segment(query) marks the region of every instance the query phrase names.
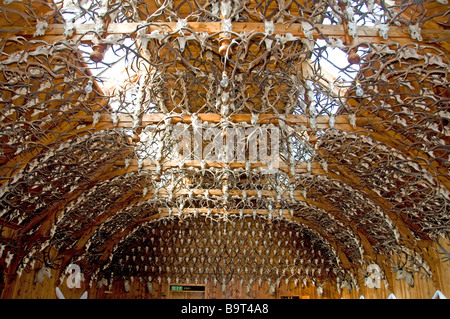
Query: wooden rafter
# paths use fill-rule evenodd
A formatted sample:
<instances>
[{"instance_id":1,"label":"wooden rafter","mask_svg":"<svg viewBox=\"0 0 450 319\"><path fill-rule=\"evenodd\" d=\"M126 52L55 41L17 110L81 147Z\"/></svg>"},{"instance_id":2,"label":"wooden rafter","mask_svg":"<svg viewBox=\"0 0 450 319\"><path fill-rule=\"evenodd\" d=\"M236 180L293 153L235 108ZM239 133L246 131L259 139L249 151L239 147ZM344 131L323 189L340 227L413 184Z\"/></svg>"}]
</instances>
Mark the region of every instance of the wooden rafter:
<instances>
[{"instance_id":1,"label":"wooden rafter","mask_svg":"<svg viewBox=\"0 0 450 319\"><path fill-rule=\"evenodd\" d=\"M308 117L304 115L289 115L285 116L281 114L259 114L257 124L278 124L280 120L284 120L287 124L296 125L301 125L310 128L310 121ZM143 114L140 120L140 125L143 126L163 123L166 118L170 118L170 123L174 124L179 123L192 123L191 117L187 115L172 113L167 114L163 113L155 113L153 114ZM237 114L224 117L219 114L207 113L200 113L196 115L201 122L219 123L225 120L235 123L251 123L252 119L255 115L249 114ZM111 115L103 113L97 122L106 126L108 122L110 127L127 128L132 128L134 118L130 115L118 114L117 126L114 126ZM337 115L335 118L335 128L340 129L347 129L351 126L348 115ZM355 122L357 127L362 128L366 125L371 124L377 124L381 122L379 118L357 117ZM315 118L318 129L325 129L330 128L330 116L326 115L320 115ZM92 123L93 119L92 116L81 116L74 119L87 124Z\"/></svg>"},{"instance_id":2,"label":"wooden rafter","mask_svg":"<svg viewBox=\"0 0 450 319\"><path fill-rule=\"evenodd\" d=\"M313 34L314 38L334 37L339 38L346 39L347 35L343 26L317 24ZM143 25L139 23L110 23L106 30L105 35L114 34L131 35L135 35L136 31ZM378 43L386 41L379 36L379 31L377 27L361 26L358 29L358 42L367 42ZM212 34L222 32L222 22L189 22L187 28L195 32L205 32ZM294 36L304 38L305 36L300 23L293 23L289 25L278 23L274 23L274 34L285 34L289 33ZM388 35L390 40L403 44L414 42L411 38L410 34L407 28L397 27L390 27ZM264 23L254 22L233 22L233 32L256 32L265 33L265 28ZM7 25L5 26L0 26L0 32L13 33L18 36L33 36L36 30L34 27L18 27ZM95 24L75 24L74 36L87 35L82 40L89 41L93 39L92 33L95 31ZM155 30L165 30L172 33L177 29L177 22L153 22L148 25L147 32L149 33ZM425 41L447 36L449 31L440 29L423 29L422 33ZM46 36L60 36L64 33L64 25L60 24L50 24L47 29L45 36L41 37L45 39Z\"/></svg>"}]
</instances>

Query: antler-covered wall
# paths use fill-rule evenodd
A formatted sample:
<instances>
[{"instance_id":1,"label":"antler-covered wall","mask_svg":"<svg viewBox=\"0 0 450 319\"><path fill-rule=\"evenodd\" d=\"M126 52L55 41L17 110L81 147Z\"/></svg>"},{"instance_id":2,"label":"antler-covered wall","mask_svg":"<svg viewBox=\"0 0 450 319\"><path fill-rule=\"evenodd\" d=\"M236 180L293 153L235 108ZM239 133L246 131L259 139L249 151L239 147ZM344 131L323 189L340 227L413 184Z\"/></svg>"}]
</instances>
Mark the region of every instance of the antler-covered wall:
<instances>
[{"instance_id":1,"label":"antler-covered wall","mask_svg":"<svg viewBox=\"0 0 450 319\"><path fill-rule=\"evenodd\" d=\"M151 285L178 283L212 284L220 286L224 297L229 284L240 286L243 292L265 284L271 296L281 284L321 288L326 284L336 297L344 289L360 289L371 265L381 268L381 277L392 289L394 272L400 269L434 280L442 291L447 288L438 274L450 255L440 243L447 242L450 229L449 192L449 7L446 1L376 1L370 0L274 1L162 1L4 0L0 10L0 265L4 299L13 296L13 287L29 274L46 265L62 283L67 265L78 264L91 288L138 279ZM251 137L276 131L266 139L270 153L275 156L256 159L253 154L265 146ZM223 154L216 146L226 142L237 152Z\"/></svg>"}]
</instances>

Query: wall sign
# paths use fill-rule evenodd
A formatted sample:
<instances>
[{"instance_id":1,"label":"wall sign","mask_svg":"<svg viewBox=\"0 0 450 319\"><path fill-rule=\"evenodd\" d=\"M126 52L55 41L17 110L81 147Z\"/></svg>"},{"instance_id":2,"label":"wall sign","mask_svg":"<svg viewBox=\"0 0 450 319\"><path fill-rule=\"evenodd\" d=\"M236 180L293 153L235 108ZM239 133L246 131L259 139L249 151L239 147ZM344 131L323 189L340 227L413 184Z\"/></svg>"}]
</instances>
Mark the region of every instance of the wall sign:
<instances>
[{"instance_id":1,"label":"wall sign","mask_svg":"<svg viewBox=\"0 0 450 319\"><path fill-rule=\"evenodd\" d=\"M197 286L179 285L171 285L170 288L171 291L205 291L205 286Z\"/></svg>"}]
</instances>

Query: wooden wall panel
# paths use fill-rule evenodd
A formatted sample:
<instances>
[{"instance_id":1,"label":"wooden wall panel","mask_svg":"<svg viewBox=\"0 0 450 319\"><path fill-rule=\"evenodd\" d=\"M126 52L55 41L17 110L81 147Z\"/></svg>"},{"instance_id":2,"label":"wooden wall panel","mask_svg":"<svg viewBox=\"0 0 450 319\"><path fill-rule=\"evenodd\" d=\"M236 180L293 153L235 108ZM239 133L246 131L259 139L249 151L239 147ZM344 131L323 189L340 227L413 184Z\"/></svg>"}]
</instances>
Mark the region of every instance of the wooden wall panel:
<instances>
[{"instance_id":1,"label":"wooden wall panel","mask_svg":"<svg viewBox=\"0 0 450 319\"><path fill-rule=\"evenodd\" d=\"M280 282L273 295L269 294L269 283L262 281L260 288L256 280L247 295L245 289L237 279L233 284L227 284L225 294L222 293L222 288L219 282L215 285L213 281L208 281L204 294L207 299L275 299L296 296L301 299L315 299L319 298L328 299L358 299L362 295L367 299L386 299L392 292L399 299L431 299L435 292L439 290L450 299L450 262L443 263L440 259L440 255L435 251L435 246L429 248L430 257L435 262L433 268L434 279L421 278L419 274L415 276L415 287L411 288L403 281L398 281L394 278L390 287L377 289L364 287L362 281L360 291L354 290L350 292L344 289L340 295L328 282L324 287L322 296L318 296L316 288L310 284L303 288L300 281L296 287L291 281L287 286L284 281ZM130 293L125 293L122 281L114 282L111 288L107 287L97 288L95 283L90 288L87 282L81 282L81 288L68 289L65 279L63 283L56 277L58 270L52 270L53 278L46 278L43 283L37 286L33 284L35 271L25 272L9 285L7 283L1 295L2 298L17 299L29 298L34 299L56 299L55 289L57 285L67 299L79 299L84 291L88 290L88 298L93 299L160 299L179 298L170 292L168 283L164 280L160 284L153 282L153 291L150 295L147 289L146 282L135 278L130 284L131 289ZM199 298L202 294L189 292L184 294L185 298ZM443 246L450 252L450 245L448 241ZM179 284L187 284L180 281Z\"/></svg>"}]
</instances>

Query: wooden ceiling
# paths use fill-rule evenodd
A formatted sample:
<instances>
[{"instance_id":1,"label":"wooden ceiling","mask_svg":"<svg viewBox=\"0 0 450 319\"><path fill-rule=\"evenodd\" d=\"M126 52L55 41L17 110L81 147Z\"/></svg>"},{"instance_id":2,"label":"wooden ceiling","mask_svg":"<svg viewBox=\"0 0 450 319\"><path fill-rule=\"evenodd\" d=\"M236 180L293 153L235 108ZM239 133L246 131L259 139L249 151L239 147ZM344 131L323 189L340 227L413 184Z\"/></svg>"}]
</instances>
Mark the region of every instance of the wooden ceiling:
<instances>
[{"instance_id":1,"label":"wooden ceiling","mask_svg":"<svg viewBox=\"0 0 450 319\"><path fill-rule=\"evenodd\" d=\"M234 278L249 282L262 278L274 281L288 278L305 278L318 285L326 281L358 283L360 271L375 262L388 274L392 271L390 261L406 262L410 270L433 275L427 250L433 241L449 237L449 129L448 6L436 1L352 1L249 1L132 1L55 1L4 2L0 24L0 121L0 202L1 248L0 261L9 281L38 262L56 266L62 273L69 263L79 263L92 282L105 278L153 277ZM191 135L199 128L225 133L229 127L245 130L257 128L279 128L280 170L264 175L260 169L270 166L265 162L244 160L231 162L198 158L178 159L173 148L179 140L173 130L182 129L184 135ZM244 259L242 250L229 254L233 265L216 272L206 270L201 258L218 258L205 250L227 249L219 242L220 232L210 234L208 245L197 241L212 225L243 233L236 237L262 252L253 268L263 267L272 258L279 269L300 269L304 272L260 274L237 269ZM338 47L348 55L358 53L362 62L341 68L351 78L338 79L324 62L337 62L326 48ZM85 48L100 44L127 53L111 61L93 62ZM272 238L287 239L288 262L278 259L272 248L265 255L262 242ZM187 245L173 239L174 252L155 254L171 237L164 232L165 227L192 241ZM112 67L121 59L128 62L103 85L93 69ZM228 38L230 42L227 56L219 51ZM66 20L70 11L79 15L75 21ZM306 267L300 260L322 260ZM225 70L229 81L226 86L220 85ZM48 22L40 34L35 34L42 21ZM384 39L379 28L389 27ZM229 17L233 30L225 28ZM130 261L141 260L137 269ZM203 149L213 140L203 140ZM193 268L189 275L181 268ZM167 259L159 264L154 257ZM92 81L93 92L86 91Z\"/></svg>"}]
</instances>

